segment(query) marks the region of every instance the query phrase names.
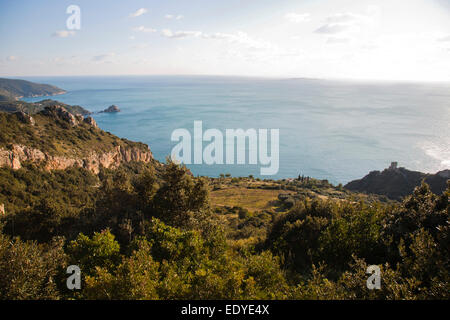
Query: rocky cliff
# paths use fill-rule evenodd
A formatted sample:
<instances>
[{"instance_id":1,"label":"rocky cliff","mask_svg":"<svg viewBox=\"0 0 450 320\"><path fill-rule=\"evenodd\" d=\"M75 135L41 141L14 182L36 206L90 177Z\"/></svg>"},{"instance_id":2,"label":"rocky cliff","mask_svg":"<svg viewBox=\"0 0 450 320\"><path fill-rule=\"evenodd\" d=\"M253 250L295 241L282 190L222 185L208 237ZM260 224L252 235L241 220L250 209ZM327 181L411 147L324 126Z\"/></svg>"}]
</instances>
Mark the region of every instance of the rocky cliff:
<instances>
[{"instance_id":1,"label":"rocky cliff","mask_svg":"<svg viewBox=\"0 0 450 320\"><path fill-rule=\"evenodd\" d=\"M0 167L6 166L15 169L20 169L25 162L29 162L42 164L45 170L62 170L71 167L83 167L95 173L99 173L100 167L111 168L117 168L120 164L133 161L142 162L150 162L153 158L150 151L144 151L138 148L132 147L125 147L118 146L109 152L104 153L100 153L93 151L88 155L84 157L75 157L52 155L30 147L13 144L11 150L0 149Z\"/></svg>"},{"instance_id":2,"label":"rocky cliff","mask_svg":"<svg viewBox=\"0 0 450 320\"><path fill-rule=\"evenodd\" d=\"M117 168L120 164L133 161L144 162L150 162L153 158L152 154L147 145L119 138L98 128L94 119L90 117L85 118L80 115L73 115L62 106L50 106L38 114L31 116L19 112L14 114L0 113L0 163L0 167L7 166L19 170L26 162L37 163L47 170L65 169L73 166L85 168L97 174L101 167L110 168Z\"/></svg>"}]
</instances>

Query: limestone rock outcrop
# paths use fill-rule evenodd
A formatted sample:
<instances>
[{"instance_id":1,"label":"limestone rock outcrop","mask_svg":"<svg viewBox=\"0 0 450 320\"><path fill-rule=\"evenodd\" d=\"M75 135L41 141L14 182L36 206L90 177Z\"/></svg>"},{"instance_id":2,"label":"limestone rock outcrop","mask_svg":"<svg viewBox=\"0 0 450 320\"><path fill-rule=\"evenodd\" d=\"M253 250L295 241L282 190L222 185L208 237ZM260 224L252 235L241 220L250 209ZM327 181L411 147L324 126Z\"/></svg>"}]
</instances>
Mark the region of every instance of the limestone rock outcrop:
<instances>
[{"instance_id":1,"label":"limestone rock outcrop","mask_svg":"<svg viewBox=\"0 0 450 320\"><path fill-rule=\"evenodd\" d=\"M84 122L94 127L98 128L98 126L94 118L90 116L89 116L85 118L84 117Z\"/></svg>"},{"instance_id":2,"label":"limestone rock outcrop","mask_svg":"<svg viewBox=\"0 0 450 320\"><path fill-rule=\"evenodd\" d=\"M83 120L83 117L80 115L75 116L68 111L63 107L58 105L55 105L51 106L47 106L42 112L43 114L60 118L65 121L69 122L70 126L75 126L79 124L79 122Z\"/></svg>"},{"instance_id":3,"label":"limestone rock outcrop","mask_svg":"<svg viewBox=\"0 0 450 320\"><path fill-rule=\"evenodd\" d=\"M52 155L46 154L39 150L25 146L14 144L10 150L4 149L0 149L0 167L9 167L13 169L20 169L24 162L43 163L46 170L63 170L72 167L82 167L87 169L94 173L99 173L100 167L111 168L117 168L120 164L135 161L148 163L154 158L150 150L146 151L136 147L124 147L118 146L109 152L104 153L100 153L93 151L87 156L79 158L75 157Z\"/></svg>"},{"instance_id":4,"label":"limestone rock outcrop","mask_svg":"<svg viewBox=\"0 0 450 320\"><path fill-rule=\"evenodd\" d=\"M18 119L22 122L28 124L35 125L35 121L33 117L21 111L15 113Z\"/></svg>"}]
</instances>

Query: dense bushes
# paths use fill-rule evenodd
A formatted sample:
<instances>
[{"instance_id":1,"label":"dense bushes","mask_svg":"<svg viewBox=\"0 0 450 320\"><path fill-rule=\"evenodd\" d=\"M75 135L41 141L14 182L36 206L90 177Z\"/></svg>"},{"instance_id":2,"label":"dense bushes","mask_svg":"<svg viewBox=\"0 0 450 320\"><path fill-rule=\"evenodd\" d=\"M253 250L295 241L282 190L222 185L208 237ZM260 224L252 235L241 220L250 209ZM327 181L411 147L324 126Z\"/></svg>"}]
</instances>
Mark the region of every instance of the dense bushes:
<instances>
[{"instance_id":1,"label":"dense bushes","mask_svg":"<svg viewBox=\"0 0 450 320\"><path fill-rule=\"evenodd\" d=\"M4 234L0 234L0 270L2 275L0 278L0 298L5 299L58 299L60 295L58 288L58 283L61 279L62 270L66 264L66 258L62 246L63 243L61 239L55 239L51 242L45 245L40 245L33 241L24 242L19 239L12 239Z\"/></svg>"},{"instance_id":2,"label":"dense bushes","mask_svg":"<svg viewBox=\"0 0 450 320\"><path fill-rule=\"evenodd\" d=\"M224 225L221 214L213 214L210 207L206 180L193 177L188 170L169 161L162 170L146 166L127 166L115 171L103 170L97 177L80 168L48 173L31 166L22 170L0 169L1 202L6 203L7 213L3 218L0 242L0 298L9 299L293 299L449 299L449 189L441 196L433 195L425 183L401 203L389 204L311 199L298 200L288 213L249 212L244 208L232 208L229 214L235 215L235 224ZM78 264L82 273L82 290L69 291L65 285L67 265ZM380 265L382 272L382 290L368 290L366 268L372 264Z\"/></svg>"},{"instance_id":3,"label":"dense bushes","mask_svg":"<svg viewBox=\"0 0 450 320\"><path fill-rule=\"evenodd\" d=\"M294 290L293 297L298 298L347 299L383 298L392 299L406 299L449 298L449 273L450 269L449 250L449 189L441 196L434 195L426 184L421 185L399 205L391 206L368 206L362 203L335 204L323 202L305 202L292 209L291 212L277 220L270 231L265 245L285 261L284 266L295 274L300 273L302 283ZM382 290L368 291L364 285L367 278L365 271L368 264L382 265Z\"/></svg>"}]
</instances>

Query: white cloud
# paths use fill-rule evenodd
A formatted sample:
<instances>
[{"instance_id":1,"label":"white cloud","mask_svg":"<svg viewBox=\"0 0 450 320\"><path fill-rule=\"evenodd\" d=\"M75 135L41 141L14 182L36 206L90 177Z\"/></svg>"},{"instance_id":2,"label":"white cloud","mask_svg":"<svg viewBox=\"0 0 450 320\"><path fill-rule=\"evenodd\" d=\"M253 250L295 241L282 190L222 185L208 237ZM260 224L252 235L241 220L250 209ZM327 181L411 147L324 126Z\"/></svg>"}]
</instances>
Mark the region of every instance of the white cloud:
<instances>
[{"instance_id":1,"label":"white cloud","mask_svg":"<svg viewBox=\"0 0 450 320\"><path fill-rule=\"evenodd\" d=\"M448 36L439 38L438 41L443 42L450 42L450 35Z\"/></svg>"},{"instance_id":2,"label":"white cloud","mask_svg":"<svg viewBox=\"0 0 450 320\"><path fill-rule=\"evenodd\" d=\"M103 62L107 63L112 62L112 58L116 56L117 55L113 52L112 52L110 53L109 53L98 55L92 57L92 61L97 62Z\"/></svg>"},{"instance_id":3,"label":"white cloud","mask_svg":"<svg viewBox=\"0 0 450 320\"><path fill-rule=\"evenodd\" d=\"M156 32L158 30L151 28L147 28L143 26L141 26L133 28L133 31L137 32L152 33Z\"/></svg>"},{"instance_id":4,"label":"white cloud","mask_svg":"<svg viewBox=\"0 0 450 320\"><path fill-rule=\"evenodd\" d=\"M50 63L60 65L79 65L81 62L80 57L75 55L73 55L69 57L60 56L49 59Z\"/></svg>"},{"instance_id":5,"label":"white cloud","mask_svg":"<svg viewBox=\"0 0 450 320\"><path fill-rule=\"evenodd\" d=\"M325 19L325 23L315 31L316 33L333 34L340 33L348 31L359 31L362 27L372 26L376 24L379 18L380 13L380 9L375 6L369 6L367 9L367 14L358 14L349 12L343 13L337 13L329 16Z\"/></svg>"},{"instance_id":6,"label":"white cloud","mask_svg":"<svg viewBox=\"0 0 450 320\"><path fill-rule=\"evenodd\" d=\"M149 45L145 43L141 43L134 45L133 48L136 49L144 49L149 47Z\"/></svg>"},{"instance_id":7,"label":"white cloud","mask_svg":"<svg viewBox=\"0 0 450 320\"><path fill-rule=\"evenodd\" d=\"M239 32L231 34L232 33L224 33L202 34L203 38L208 39L224 40L230 43L237 44L245 47L251 49L269 49L272 45L268 42L263 40L251 38L247 33L239 31Z\"/></svg>"},{"instance_id":8,"label":"white cloud","mask_svg":"<svg viewBox=\"0 0 450 320\"><path fill-rule=\"evenodd\" d=\"M298 13L289 13L285 15L285 18L289 21L295 23L306 22L310 20L310 14L308 13L296 14Z\"/></svg>"},{"instance_id":9,"label":"white cloud","mask_svg":"<svg viewBox=\"0 0 450 320\"><path fill-rule=\"evenodd\" d=\"M176 15L170 14L166 14L165 17L167 19L171 19L180 20L184 18L184 16L182 15Z\"/></svg>"},{"instance_id":10,"label":"white cloud","mask_svg":"<svg viewBox=\"0 0 450 320\"><path fill-rule=\"evenodd\" d=\"M358 14L350 12L332 14L327 17L322 25L314 31L316 33L326 35L328 36L327 41L328 44L345 43L351 42L355 38L364 31L372 30L378 24L380 15L380 9L376 6L367 6L367 14Z\"/></svg>"},{"instance_id":11,"label":"white cloud","mask_svg":"<svg viewBox=\"0 0 450 320\"><path fill-rule=\"evenodd\" d=\"M351 23L359 21L364 21L368 19L368 17L366 16L348 12L346 13L338 13L327 17L326 22L331 24L334 23Z\"/></svg>"},{"instance_id":12,"label":"white cloud","mask_svg":"<svg viewBox=\"0 0 450 320\"><path fill-rule=\"evenodd\" d=\"M52 36L62 38L67 38L67 37L75 35L75 31L69 30L62 30L60 31L56 31L56 32L52 34Z\"/></svg>"},{"instance_id":13,"label":"white cloud","mask_svg":"<svg viewBox=\"0 0 450 320\"><path fill-rule=\"evenodd\" d=\"M351 27L352 26L347 24L341 23L330 23L322 26L315 30L315 33L326 34L335 34L342 33L349 30Z\"/></svg>"},{"instance_id":14,"label":"white cloud","mask_svg":"<svg viewBox=\"0 0 450 320\"><path fill-rule=\"evenodd\" d=\"M163 31L162 29L161 35L168 38L179 38L194 37L198 37L202 35L202 32L198 31L178 31L174 32L169 29L164 29Z\"/></svg>"},{"instance_id":15,"label":"white cloud","mask_svg":"<svg viewBox=\"0 0 450 320\"><path fill-rule=\"evenodd\" d=\"M135 12L130 14L129 17L133 18L136 17L140 16L148 12L149 11L145 8L141 8L135 11Z\"/></svg>"},{"instance_id":16,"label":"white cloud","mask_svg":"<svg viewBox=\"0 0 450 320\"><path fill-rule=\"evenodd\" d=\"M253 37L246 33L241 31L234 33L222 33L202 34L202 38L216 41L222 45L218 50L222 59L226 59L231 61L236 60L251 62L267 62L271 63L289 57L289 59L296 59L301 57L303 53L299 50L295 48L285 49L287 48L282 48L270 42L263 39Z\"/></svg>"},{"instance_id":17,"label":"white cloud","mask_svg":"<svg viewBox=\"0 0 450 320\"><path fill-rule=\"evenodd\" d=\"M177 31L175 32L169 29L165 29L161 31L161 35L168 38L183 38L192 37L205 40L206 41L214 41L218 47L215 47L219 59L226 59L231 61L236 60L253 62L258 61L270 61L285 57L292 57L296 58L300 57L301 53L299 50L287 50L279 47L265 40L259 38L255 38L246 33L241 31L234 33L224 33L220 32L214 33L206 33L199 31ZM204 45L208 47L210 45Z\"/></svg>"},{"instance_id":18,"label":"white cloud","mask_svg":"<svg viewBox=\"0 0 450 320\"><path fill-rule=\"evenodd\" d=\"M327 43L330 44L342 44L351 42L352 39L349 37L331 36L327 38Z\"/></svg>"},{"instance_id":19,"label":"white cloud","mask_svg":"<svg viewBox=\"0 0 450 320\"><path fill-rule=\"evenodd\" d=\"M11 62L14 61L15 61L19 58L15 57L17 56L11 55L7 57L6 56L6 60Z\"/></svg>"}]
</instances>

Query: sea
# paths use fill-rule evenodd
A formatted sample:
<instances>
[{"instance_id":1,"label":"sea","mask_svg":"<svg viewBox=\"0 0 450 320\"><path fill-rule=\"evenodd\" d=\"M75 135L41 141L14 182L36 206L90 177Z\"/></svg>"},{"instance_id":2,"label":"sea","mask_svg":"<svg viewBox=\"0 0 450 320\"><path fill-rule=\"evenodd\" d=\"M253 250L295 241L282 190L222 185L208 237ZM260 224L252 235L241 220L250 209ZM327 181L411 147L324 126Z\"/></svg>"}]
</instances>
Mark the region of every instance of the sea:
<instances>
[{"instance_id":1,"label":"sea","mask_svg":"<svg viewBox=\"0 0 450 320\"><path fill-rule=\"evenodd\" d=\"M230 174L234 177L251 175L267 179L295 178L301 175L327 180L334 184L345 183L362 177L373 170L382 170L395 161L402 167L423 172L433 173L450 167L450 83L434 83L347 81L293 78L265 78L201 76L77 76L73 77L27 77L22 79L54 85L66 90L66 94L50 97L68 104L81 106L93 112L98 112L114 104L121 109L121 113L93 113L100 128L121 137L148 144L155 158L164 162L177 143L171 140L172 131L182 128L186 129L193 135L194 121L202 121L203 130L218 129L225 135L227 129L279 130L279 171L273 175L261 175L260 164L191 164L187 165L194 175L217 177L221 174ZM34 103L47 97L23 99Z\"/></svg>"}]
</instances>

